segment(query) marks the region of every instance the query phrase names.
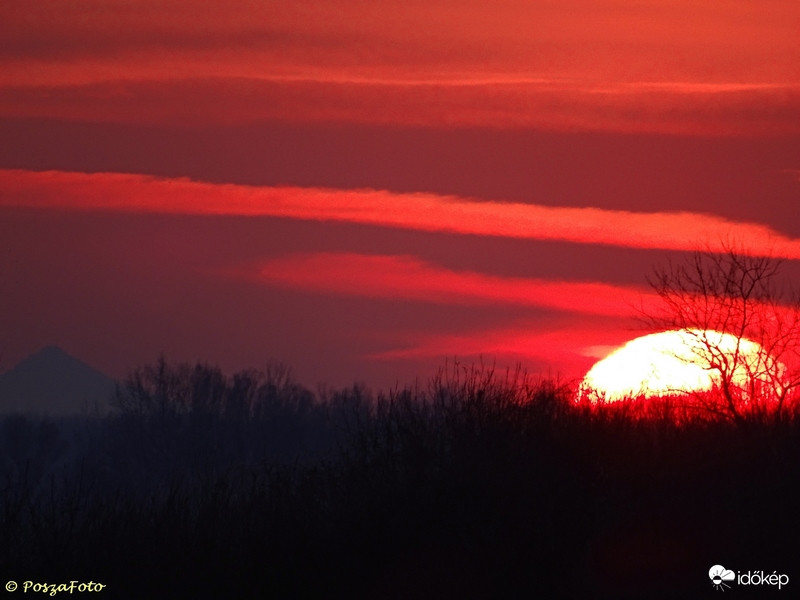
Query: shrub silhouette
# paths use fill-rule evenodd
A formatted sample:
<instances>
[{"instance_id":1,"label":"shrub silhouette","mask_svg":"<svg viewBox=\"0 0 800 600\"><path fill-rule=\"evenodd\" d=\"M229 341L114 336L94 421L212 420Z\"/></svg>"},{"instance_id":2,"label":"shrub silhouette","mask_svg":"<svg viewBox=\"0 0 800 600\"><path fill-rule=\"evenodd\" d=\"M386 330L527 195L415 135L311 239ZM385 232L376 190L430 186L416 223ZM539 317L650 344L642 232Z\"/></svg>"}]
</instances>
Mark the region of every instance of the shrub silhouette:
<instances>
[{"instance_id":1,"label":"shrub silhouette","mask_svg":"<svg viewBox=\"0 0 800 600\"><path fill-rule=\"evenodd\" d=\"M312 393L298 384L284 368L240 372L230 377L210 365L170 364L163 359L136 371L119 387L117 414L74 422L8 421L0 425L0 443L6 451L0 475L0 536L16 542L0 549L0 565L17 580L102 580L115 598L253 594L263 597L486 598L510 590L512 595L556 597L693 597L706 592L708 564L791 570L790 560L800 528L795 508L800 498L800 420L793 410L774 422L755 418L748 428L688 412L678 419L670 403L625 401L604 407L576 401L569 386L490 368L453 365L424 385L375 393L361 386Z\"/></svg>"}]
</instances>

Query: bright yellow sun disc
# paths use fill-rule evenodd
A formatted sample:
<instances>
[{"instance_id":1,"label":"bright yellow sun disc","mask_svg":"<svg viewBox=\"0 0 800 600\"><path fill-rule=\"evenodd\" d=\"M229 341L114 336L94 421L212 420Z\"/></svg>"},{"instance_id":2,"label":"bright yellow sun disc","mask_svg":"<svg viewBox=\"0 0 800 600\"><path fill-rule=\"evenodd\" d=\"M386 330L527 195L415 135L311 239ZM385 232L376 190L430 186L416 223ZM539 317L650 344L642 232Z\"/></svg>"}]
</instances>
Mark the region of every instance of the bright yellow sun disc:
<instances>
[{"instance_id":1,"label":"bright yellow sun disc","mask_svg":"<svg viewBox=\"0 0 800 600\"><path fill-rule=\"evenodd\" d=\"M739 339L732 335L708 330L683 330L655 333L631 340L594 365L584 378L580 389L606 401L614 401L629 397L646 396L662 396L711 389L717 379L717 373L709 367L709 346L717 352L732 354L738 349L742 370L741 374L734 374L733 381L743 378L744 364L756 364L763 356L761 346L751 340Z\"/></svg>"}]
</instances>

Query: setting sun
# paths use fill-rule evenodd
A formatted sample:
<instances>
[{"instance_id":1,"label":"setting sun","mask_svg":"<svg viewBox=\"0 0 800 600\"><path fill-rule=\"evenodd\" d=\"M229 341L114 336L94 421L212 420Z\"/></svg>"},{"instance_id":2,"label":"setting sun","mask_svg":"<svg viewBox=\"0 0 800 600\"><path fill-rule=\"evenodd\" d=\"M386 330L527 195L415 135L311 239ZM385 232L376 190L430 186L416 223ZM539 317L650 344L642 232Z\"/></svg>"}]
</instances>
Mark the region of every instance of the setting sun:
<instances>
[{"instance_id":1,"label":"setting sun","mask_svg":"<svg viewBox=\"0 0 800 600\"><path fill-rule=\"evenodd\" d=\"M636 338L628 342L595 364L586 375L581 386L581 391L608 402L636 396L663 396L695 391L710 390L718 379L718 374L710 365L711 357L708 348L712 347L714 353L731 357L738 351L738 365L731 379L734 383L742 384L747 376L747 366L755 367L764 360L764 351L760 345L750 340L736 337L730 334L707 330L681 330L660 332Z\"/></svg>"}]
</instances>

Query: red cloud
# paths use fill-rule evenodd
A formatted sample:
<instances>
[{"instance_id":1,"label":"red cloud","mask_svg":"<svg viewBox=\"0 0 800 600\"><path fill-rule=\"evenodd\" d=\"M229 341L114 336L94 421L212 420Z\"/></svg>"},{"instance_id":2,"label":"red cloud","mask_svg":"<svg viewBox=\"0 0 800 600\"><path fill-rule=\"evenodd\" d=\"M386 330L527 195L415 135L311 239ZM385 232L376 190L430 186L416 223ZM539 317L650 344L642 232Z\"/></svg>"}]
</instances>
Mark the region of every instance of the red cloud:
<instances>
[{"instance_id":1,"label":"red cloud","mask_svg":"<svg viewBox=\"0 0 800 600\"><path fill-rule=\"evenodd\" d=\"M212 184L182 179L164 179L151 176L107 173L91 174L55 171L39 172L0 169L0 205L86 210L265 217L282 217L322 221L335 221L427 231L541 240L556 240L637 248L692 250L699 248L720 249L734 241L743 252L759 255L772 255L795 259L800 257L800 240L787 237L763 224L731 221L714 215L686 212L635 212L592 208L570 208L506 202L482 201L424 193L403 194L376 190L342 190L288 187L258 187L229 184Z\"/></svg>"},{"instance_id":2,"label":"red cloud","mask_svg":"<svg viewBox=\"0 0 800 600\"><path fill-rule=\"evenodd\" d=\"M272 260L262 265L258 271L258 277L266 281L305 289L365 296L417 300L450 304L498 303L545 307L564 311L611 316L631 316L637 314L640 308L657 300L654 295L639 288L618 286L596 282L572 282L516 277L502 277L467 271L453 271L432 265L410 256L367 255L348 253L319 253Z\"/></svg>"}]
</instances>

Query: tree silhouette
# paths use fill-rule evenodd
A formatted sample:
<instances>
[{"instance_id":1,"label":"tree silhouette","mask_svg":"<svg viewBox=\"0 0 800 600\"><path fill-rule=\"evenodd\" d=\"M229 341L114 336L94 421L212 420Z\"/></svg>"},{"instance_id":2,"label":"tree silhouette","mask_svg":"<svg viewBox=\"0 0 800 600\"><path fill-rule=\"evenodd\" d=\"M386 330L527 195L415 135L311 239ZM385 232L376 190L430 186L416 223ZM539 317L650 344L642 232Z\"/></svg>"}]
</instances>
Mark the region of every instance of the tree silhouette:
<instances>
[{"instance_id":1,"label":"tree silhouette","mask_svg":"<svg viewBox=\"0 0 800 600\"><path fill-rule=\"evenodd\" d=\"M800 383L800 295L780 280L782 261L770 256L752 256L727 246L723 252L697 251L684 261L656 268L647 281L662 301L660 311L645 314L645 321L651 328L681 330L691 339L691 361L712 372L716 386L711 392L693 393L696 406L741 423L747 414L781 416L787 401Z\"/></svg>"}]
</instances>

